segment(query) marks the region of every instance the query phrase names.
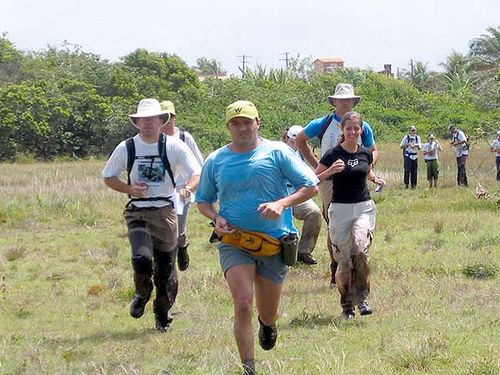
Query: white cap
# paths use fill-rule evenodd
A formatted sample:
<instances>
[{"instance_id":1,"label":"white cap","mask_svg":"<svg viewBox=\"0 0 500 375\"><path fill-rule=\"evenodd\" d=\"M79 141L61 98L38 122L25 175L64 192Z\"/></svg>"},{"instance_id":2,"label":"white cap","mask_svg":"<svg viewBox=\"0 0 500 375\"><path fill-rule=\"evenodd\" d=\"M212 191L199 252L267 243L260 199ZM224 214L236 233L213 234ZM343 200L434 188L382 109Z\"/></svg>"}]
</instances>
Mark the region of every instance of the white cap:
<instances>
[{"instance_id":1,"label":"white cap","mask_svg":"<svg viewBox=\"0 0 500 375\"><path fill-rule=\"evenodd\" d=\"M287 134L288 137L294 139L297 137L298 133L300 133L303 129L303 127L299 125L293 125L288 129Z\"/></svg>"}]
</instances>

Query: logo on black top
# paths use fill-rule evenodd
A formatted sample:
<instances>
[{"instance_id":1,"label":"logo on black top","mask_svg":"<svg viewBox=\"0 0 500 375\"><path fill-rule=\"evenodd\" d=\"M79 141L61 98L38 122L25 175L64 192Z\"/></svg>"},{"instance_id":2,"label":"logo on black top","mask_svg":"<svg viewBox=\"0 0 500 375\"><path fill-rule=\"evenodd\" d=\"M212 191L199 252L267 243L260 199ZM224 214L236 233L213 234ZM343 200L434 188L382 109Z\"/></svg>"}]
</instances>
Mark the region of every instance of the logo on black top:
<instances>
[{"instance_id":1,"label":"logo on black top","mask_svg":"<svg viewBox=\"0 0 500 375\"><path fill-rule=\"evenodd\" d=\"M349 159L347 162L348 165L353 168L354 167L359 164L359 160L357 158L355 159Z\"/></svg>"}]
</instances>

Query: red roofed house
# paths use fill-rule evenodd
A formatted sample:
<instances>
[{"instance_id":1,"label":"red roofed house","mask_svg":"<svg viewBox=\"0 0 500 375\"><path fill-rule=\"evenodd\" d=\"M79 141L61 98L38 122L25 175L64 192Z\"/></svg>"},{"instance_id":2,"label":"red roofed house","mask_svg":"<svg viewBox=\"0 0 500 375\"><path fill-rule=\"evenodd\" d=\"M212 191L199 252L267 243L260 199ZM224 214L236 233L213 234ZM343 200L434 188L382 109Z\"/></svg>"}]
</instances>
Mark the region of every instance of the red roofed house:
<instances>
[{"instance_id":1,"label":"red roofed house","mask_svg":"<svg viewBox=\"0 0 500 375\"><path fill-rule=\"evenodd\" d=\"M327 57L323 58L319 58L314 61L314 69L316 73L326 73L337 68L343 68L344 66L344 62L341 58L331 57Z\"/></svg>"}]
</instances>

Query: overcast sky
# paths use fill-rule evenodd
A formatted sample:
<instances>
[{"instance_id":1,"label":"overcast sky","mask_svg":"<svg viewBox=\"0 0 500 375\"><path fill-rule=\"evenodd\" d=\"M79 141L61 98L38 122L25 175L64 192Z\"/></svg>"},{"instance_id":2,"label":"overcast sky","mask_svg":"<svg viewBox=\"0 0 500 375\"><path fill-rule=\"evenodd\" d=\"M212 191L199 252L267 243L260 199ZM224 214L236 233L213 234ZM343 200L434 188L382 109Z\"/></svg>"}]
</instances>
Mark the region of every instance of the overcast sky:
<instances>
[{"instance_id":1,"label":"overcast sky","mask_svg":"<svg viewBox=\"0 0 500 375\"><path fill-rule=\"evenodd\" d=\"M237 0L138 0L0 0L0 32L8 32L7 37L20 50L43 50L49 45L60 47L64 41L80 45L84 51L98 54L107 59L114 61L138 48L177 54L190 65L194 65L198 57L217 58L230 73L237 73L242 60L236 56L247 55L250 67L260 63L268 67L284 67L284 52L303 57L342 57L347 67L371 68L381 70L384 63L392 63L394 72L398 68L407 69L411 58L427 62L430 69L438 70L440 65L453 50L466 54L469 41L485 33L487 26L500 26L500 0L343 0L290 0L286 1L266 0L241 1Z\"/></svg>"}]
</instances>

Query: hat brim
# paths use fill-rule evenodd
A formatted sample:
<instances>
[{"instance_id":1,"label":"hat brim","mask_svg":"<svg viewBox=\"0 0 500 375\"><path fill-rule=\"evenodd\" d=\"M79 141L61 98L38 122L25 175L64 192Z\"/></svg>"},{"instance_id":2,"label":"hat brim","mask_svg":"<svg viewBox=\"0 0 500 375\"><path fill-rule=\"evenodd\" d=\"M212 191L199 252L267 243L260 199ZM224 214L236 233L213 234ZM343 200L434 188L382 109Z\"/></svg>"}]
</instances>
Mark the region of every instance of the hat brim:
<instances>
[{"instance_id":1,"label":"hat brim","mask_svg":"<svg viewBox=\"0 0 500 375\"><path fill-rule=\"evenodd\" d=\"M139 129L141 128L137 126L135 122L135 119L142 118L159 116L163 116L168 115L167 119L166 119L162 125L163 126L169 122L171 115L168 111L162 111L158 112L143 112L129 115L129 119L132 124L137 128Z\"/></svg>"},{"instance_id":2,"label":"hat brim","mask_svg":"<svg viewBox=\"0 0 500 375\"><path fill-rule=\"evenodd\" d=\"M354 106L358 104L360 102L361 98L360 96L342 95L330 95L329 97L328 95L328 100L331 105L334 105L333 100L336 99L354 99Z\"/></svg>"}]
</instances>

